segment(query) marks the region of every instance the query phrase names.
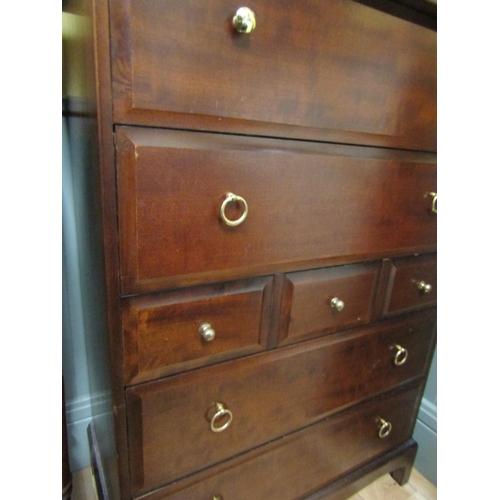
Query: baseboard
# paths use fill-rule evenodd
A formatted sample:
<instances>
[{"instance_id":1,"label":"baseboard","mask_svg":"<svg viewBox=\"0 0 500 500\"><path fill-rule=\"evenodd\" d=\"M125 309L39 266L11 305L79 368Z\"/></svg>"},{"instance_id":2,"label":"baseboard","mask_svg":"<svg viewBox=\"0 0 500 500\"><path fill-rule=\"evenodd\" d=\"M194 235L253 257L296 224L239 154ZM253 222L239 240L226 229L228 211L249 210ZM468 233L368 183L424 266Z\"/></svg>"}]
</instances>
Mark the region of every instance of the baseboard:
<instances>
[{"instance_id":1,"label":"baseboard","mask_svg":"<svg viewBox=\"0 0 500 500\"><path fill-rule=\"evenodd\" d=\"M417 418L424 424L426 425L436 433L437 433L437 406L428 400L423 397L421 404L418 416Z\"/></svg>"},{"instance_id":2,"label":"baseboard","mask_svg":"<svg viewBox=\"0 0 500 500\"><path fill-rule=\"evenodd\" d=\"M414 466L426 479L437 487L437 434L435 431L420 420L417 421L413 435L413 439L418 442L419 447Z\"/></svg>"},{"instance_id":3,"label":"baseboard","mask_svg":"<svg viewBox=\"0 0 500 500\"><path fill-rule=\"evenodd\" d=\"M91 466L91 457L87 432L87 428L92 420L92 405L95 414L104 413L109 397L109 393L102 393L73 400L66 403L66 412L70 468L71 473Z\"/></svg>"},{"instance_id":4,"label":"baseboard","mask_svg":"<svg viewBox=\"0 0 500 500\"><path fill-rule=\"evenodd\" d=\"M71 473L90 466L90 453L87 436L87 428L91 420L91 398L89 396L67 401L66 402L66 415L68 439L68 446L70 467Z\"/></svg>"}]
</instances>

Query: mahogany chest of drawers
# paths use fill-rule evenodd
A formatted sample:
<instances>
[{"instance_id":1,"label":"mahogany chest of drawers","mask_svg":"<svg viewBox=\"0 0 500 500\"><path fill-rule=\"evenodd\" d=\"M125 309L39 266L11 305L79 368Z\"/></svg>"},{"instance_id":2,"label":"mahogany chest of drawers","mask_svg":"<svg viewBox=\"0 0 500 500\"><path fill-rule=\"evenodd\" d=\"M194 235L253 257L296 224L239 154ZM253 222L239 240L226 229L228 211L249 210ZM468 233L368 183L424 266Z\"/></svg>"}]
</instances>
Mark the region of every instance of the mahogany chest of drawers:
<instances>
[{"instance_id":1,"label":"mahogany chest of drawers","mask_svg":"<svg viewBox=\"0 0 500 500\"><path fill-rule=\"evenodd\" d=\"M97 116L107 294L108 334L114 424L112 453L99 452L100 430L97 424L93 443L104 462L99 482L105 498L150 500L345 499L380 474L390 472L400 484L408 480L417 447L412 434L436 340L436 35L431 8L417 2L357 2L350 0L252 0L245 8L228 0L111 0L95 3L93 15Z\"/></svg>"}]
</instances>

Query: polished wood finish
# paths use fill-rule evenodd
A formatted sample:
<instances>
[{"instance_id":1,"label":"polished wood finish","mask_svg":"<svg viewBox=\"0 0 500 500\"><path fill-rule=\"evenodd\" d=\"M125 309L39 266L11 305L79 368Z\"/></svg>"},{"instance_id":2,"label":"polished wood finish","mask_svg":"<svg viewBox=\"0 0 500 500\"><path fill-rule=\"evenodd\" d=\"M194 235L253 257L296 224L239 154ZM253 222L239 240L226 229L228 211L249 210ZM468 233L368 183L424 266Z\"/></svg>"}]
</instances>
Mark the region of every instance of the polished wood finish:
<instances>
[{"instance_id":1,"label":"polished wood finish","mask_svg":"<svg viewBox=\"0 0 500 500\"><path fill-rule=\"evenodd\" d=\"M283 309L280 328L280 345L301 341L336 331L368 323L372 318L372 307L379 275L380 263L370 263L344 266L294 273L286 275L283 297ZM331 299L335 297L343 301L343 307L340 311L330 306Z\"/></svg>"},{"instance_id":2,"label":"polished wood finish","mask_svg":"<svg viewBox=\"0 0 500 500\"><path fill-rule=\"evenodd\" d=\"M293 499L304 498L352 469L359 463L364 463L401 444L411 437L413 421L418 410L417 398L423 389L420 385L367 403L294 433L206 471L194 475L150 495L145 496L143 500L180 499L202 500L216 496L226 499L236 498L240 500L269 499ZM387 438L379 439L377 419L381 415L392 423L392 430Z\"/></svg>"},{"instance_id":3,"label":"polished wood finish","mask_svg":"<svg viewBox=\"0 0 500 500\"><path fill-rule=\"evenodd\" d=\"M397 297L406 293L400 277L413 266L397 259L437 251L436 216L430 213L428 192L436 190L436 33L431 30L436 16L419 0L279 0L275 2L254 1L258 28L248 36L235 35L230 22L236 6L224 0L177 2L170 0L94 0L92 25L95 59L97 125L100 169L108 323L111 364L113 403L106 425L95 426L95 441L103 442L103 483L113 500L130 500L144 494L150 499L191 498L191 491L210 496L198 483L211 486L227 480L231 487L249 484L243 495L258 487L266 498L297 499L289 469L296 472L309 500L345 498L381 474L391 471L402 483L407 479L417 447L410 437L435 342L435 301L418 302ZM335 277L345 263L367 270L350 276L349 320L331 323L315 313L314 277ZM377 451L361 437L367 410L386 404L395 392L405 393L395 410L406 431L404 440ZM236 337L218 336L207 352L182 332L190 324L197 326L204 310L240 327ZM241 226L229 228L221 220L219 210L227 191L243 196L249 203L249 216ZM208 419L219 401L234 412L234 422L220 434L211 433ZM394 366L394 343L408 349L408 359L403 366ZM230 217L239 217L241 205L228 206ZM164 328L170 333L169 350L164 350ZM116 436L116 451L106 438ZM107 465L117 459L118 471Z\"/></svg>"},{"instance_id":4,"label":"polished wood finish","mask_svg":"<svg viewBox=\"0 0 500 500\"><path fill-rule=\"evenodd\" d=\"M359 329L300 345L279 349L268 353L229 362L127 389L131 469L134 493L138 494L155 488L179 478L317 421L342 408L408 380L423 376L429 362L428 346L433 337L434 314L430 312L426 316L412 317ZM235 415L232 424L220 434L210 431L209 415L216 401L222 403ZM410 352L407 362L399 367L394 365L394 344L403 345Z\"/></svg>"},{"instance_id":5,"label":"polished wood finish","mask_svg":"<svg viewBox=\"0 0 500 500\"><path fill-rule=\"evenodd\" d=\"M437 298L437 258L435 253L428 255L414 256L398 259L391 259L385 264L388 268L388 274L387 289L382 312L383 316L390 316L394 314L436 305ZM423 281L431 286L431 290L427 293L419 289L418 284Z\"/></svg>"},{"instance_id":6,"label":"polished wood finish","mask_svg":"<svg viewBox=\"0 0 500 500\"><path fill-rule=\"evenodd\" d=\"M397 457L391 459L390 463L385 463L376 470L377 474L373 474L373 467L376 462L380 463L380 458L369 463L372 467L372 473L367 475L369 479L371 474L373 477L372 482L353 495L347 500L379 500L393 497L397 493L403 493L396 496L400 500L437 500L437 488L419 473L416 469L411 467L411 463L408 468L412 470L408 483L400 488L396 487L395 481L388 473L384 473L383 469L389 469L403 466L404 460L410 461L405 455L411 451L411 439L388 454L382 455L386 459L388 455ZM86 468L78 471L74 474L74 487L73 500L98 500L94 488L91 469ZM346 484L344 478L353 477L349 474L336 482ZM360 469L366 470L366 466Z\"/></svg>"},{"instance_id":7,"label":"polished wood finish","mask_svg":"<svg viewBox=\"0 0 500 500\"><path fill-rule=\"evenodd\" d=\"M110 0L113 64L114 118L119 123L235 132L258 135L307 138L340 142L436 151L436 32L351 1L281 0L272 2L253 0L251 6L257 16L257 27L250 35L237 34L230 23L237 5L227 0L179 2L175 0Z\"/></svg>"},{"instance_id":8,"label":"polished wood finish","mask_svg":"<svg viewBox=\"0 0 500 500\"><path fill-rule=\"evenodd\" d=\"M418 447L416 442L411 439L395 449L381 456L369 463L361 466L319 492L310 496L307 500L344 500L348 498L383 474L392 473L395 471L403 471L402 473L406 475L406 471L411 471L414 462Z\"/></svg>"},{"instance_id":9,"label":"polished wood finish","mask_svg":"<svg viewBox=\"0 0 500 500\"><path fill-rule=\"evenodd\" d=\"M121 245L122 293L129 293L153 290L211 279L238 278L253 274L274 272L288 265L304 267L338 258L380 257L395 252L433 251L436 246L436 217L429 213L429 201L425 194L436 189L436 164L376 160L330 154L328 145L296 144L292 141L254 140L248 138L124 127L117 130L118 203ZM220 220L220 208L227 192L236 193L248 202L249 216L239 227L229 227Z\"/></svg>"},{"instance_id":10,"label":"polished wood finish","mask_svg":"<svg viewBox=\"0 0 500 500\"><path fill-rule=\"evenodd\" d=\"M234 357L261 351L266 348L268 332L270 327L272 278L256 278L245 281L226 283L148 296L135 297L123 300L123 320L125 353L124 358L126 383L137 383L184 370L218 362ZM203 323L209 323L217 333L212 341L204 340L198 330Z\"/></svg>"}]
</instances>

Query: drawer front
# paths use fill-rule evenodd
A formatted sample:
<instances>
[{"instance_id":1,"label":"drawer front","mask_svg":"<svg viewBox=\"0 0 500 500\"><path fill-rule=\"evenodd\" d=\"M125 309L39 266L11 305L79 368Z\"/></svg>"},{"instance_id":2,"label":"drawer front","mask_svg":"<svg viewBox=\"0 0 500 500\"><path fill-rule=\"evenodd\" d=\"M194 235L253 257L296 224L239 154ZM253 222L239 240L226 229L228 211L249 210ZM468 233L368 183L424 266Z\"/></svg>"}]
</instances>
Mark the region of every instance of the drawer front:
<instances>
[{"instance_id":1,"label":"drawer front","mask_svg":"<svg viewBox=\"0 0 500 500\"><path fill-rule=\"evenodd\" d=\"M383 308L383 314L387 316L397 313L418 309L424 307L434 306L437 301L437 258L436 254L431 254L390 260L386 265L389 269L389 276L385 302Z\"/></svg>"},{"instance_id":2,"label":"drawer front","mask_svg":"<svg viewBox=\"0 0 500 500\"><path fill-rule=\"evenodd\" d=\"M126 383L138 383L157 377L259 351L265 349L269 327L272 278L257 278L249 280L215 285L148 296L123 299L123 316L125 379Z\"/></svg>"},{"instance_id":3,"label":"drawer front","mask_svg":"<svg viewBox=\"0 0 500 500\"><path fill-rule=\"evenodd\" d=\"M118 200L123 294L157 290L168 287L270 274L274 272L335 263L337 259L376 259L389 253L410 253L435 251L436 246L436 217L430 210L432 199L425 194L436 190L436 164L342 156L347 150L329 145L195 133L124 127L117 130ZM234 193L244 199L230 202L226 193ZM247 206L246 219L236 226L227 225L245 216L245 202Z\"/></svg>"},{"instance_id":4,"label":"drawer front","mask_svg":"<svg viewBox=\"0 0 500 500\"><path fill-rule=\"evenodd\" d=\"M200 0L185 2L174 0L111 0L112 71L115 121L119 123L166 126L288 137L296 137L430 151L436 151L436 32L349 0L282 0L278 1L252 0L250 6L256 15L257 27L251 34L238 34L230 24L239 4L225 0Z\"/></svg>"},{"instance_id":5,"label":"drawer front","mask_svg":"<svg viewBox=\"0 0 500 500\"><path fill-rule=\"evenodd\" d=\"M304 340L351 327L368 323L371 319L373 302L379 274L380 264L361 264L294 273L286 275L284 288L283 307L280 329L281 345Z\"/></svg>"},{"instance_id":6,"label":"drawer front","mask_svg":"<svg viewBox=\"0 0 500 500\"><path fill-rule=\"evenodd\" d=\"M320 420L342 408L415 377L423 375L429 362L429 345L434 333L434 315L429 312L420 318L391 320L386 324L363 328L349 335L340 333L329 337L173 376L164 380L140 385L127 390L127 405L131 479L134 495L149 491ZM408 352L406 363L395 366L396 345L403 346ZM229 426L220 432L214 432L210 427L221 428L230 420L227 411L232 413L233 418Z\"/></svg>"},{"instance_id":7,"label":"drawer front","mask_svg":"<svg viewBox=\"0 0 500 500\"><path fill-rule=\"evenodd\" d=\"M366 403L267 445L201 473L196 474L171 486L145 496L143 500L204 500L213 498L247 500L268 499L293 500L303 498L336 479L349 470L393 448L411 437L423 387L419 386ZM379 417L392 424L391 432L384 438L379 438L380 426Z\"/></svg>"}]
</instances>

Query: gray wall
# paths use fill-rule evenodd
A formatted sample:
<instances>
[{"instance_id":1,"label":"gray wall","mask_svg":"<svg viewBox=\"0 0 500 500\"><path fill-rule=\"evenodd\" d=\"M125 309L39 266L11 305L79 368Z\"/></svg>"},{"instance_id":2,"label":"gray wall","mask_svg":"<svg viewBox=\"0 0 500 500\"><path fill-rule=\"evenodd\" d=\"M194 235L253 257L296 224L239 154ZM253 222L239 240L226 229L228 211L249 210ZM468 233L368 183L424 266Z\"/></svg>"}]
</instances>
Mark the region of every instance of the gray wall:
<instances>
[{"instance_id":1,"label":"gray wall","mask_svg":"<svg viewBox=\"0 0 500 500\"><path fill-rule=\"evenodd\" d=\"M85 220L85 200L81 198L82 193L75 184L78 177L74 170L82 167L82 149L85 144L79 131L82 126L82 118L62 118L62 230L63 234L62 291L62 368L65 386L70 464L72 471L90 466L90 457L86 429L91 419L91 399L87 363L81 273L82 252L86 248L81 243L81 236L79 230Z\"/></svg>"},{"instance_id":2,"label":"gray wall","mask_svg":"<svg viewBox=\"0 0 500 500\"><path fill-rule=\"evenodd\" d=\"M413 436L417 442L419 447L415 463L415 468L425 477L437 487L437 350L435 351L429 375Z\"/></svg>"}]
</instances>

